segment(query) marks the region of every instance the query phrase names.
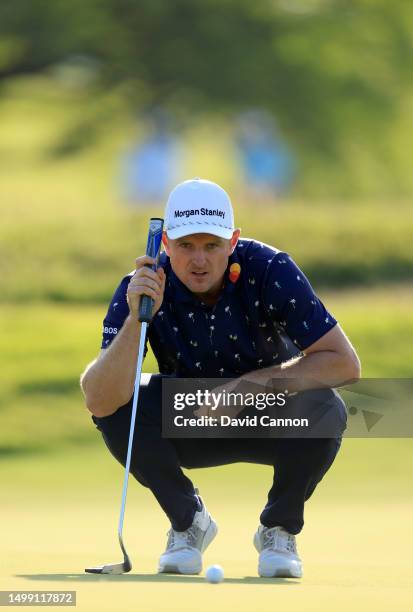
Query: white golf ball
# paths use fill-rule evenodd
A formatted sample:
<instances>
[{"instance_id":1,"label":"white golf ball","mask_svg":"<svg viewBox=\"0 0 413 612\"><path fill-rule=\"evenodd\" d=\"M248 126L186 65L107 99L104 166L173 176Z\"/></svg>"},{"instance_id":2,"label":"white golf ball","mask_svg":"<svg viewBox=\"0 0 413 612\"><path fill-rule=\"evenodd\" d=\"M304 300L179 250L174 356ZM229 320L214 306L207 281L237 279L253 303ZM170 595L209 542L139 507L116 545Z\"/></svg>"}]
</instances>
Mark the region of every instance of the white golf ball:
<instances>
[{"instance_id":1,"label":"white golf ball","mask_svg":"<svg viewBox=\"0 0 413 612\"><path fill-rule=\"evenodd\" d=\"M210 583L216 584L221 583L224 579L224 572L221 566L219 565L213 565L207 568L205 575L205 579Z\"/></svg>"}]
</instances>

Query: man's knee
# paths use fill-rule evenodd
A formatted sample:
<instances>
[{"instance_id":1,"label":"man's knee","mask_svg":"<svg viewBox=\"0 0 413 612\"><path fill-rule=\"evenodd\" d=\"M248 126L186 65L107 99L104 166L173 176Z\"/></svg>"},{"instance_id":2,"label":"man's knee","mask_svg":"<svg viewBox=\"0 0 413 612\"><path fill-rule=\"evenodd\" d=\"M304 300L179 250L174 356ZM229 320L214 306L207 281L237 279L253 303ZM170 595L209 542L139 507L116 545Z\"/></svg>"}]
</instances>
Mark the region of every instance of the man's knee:
<instances>
[{"instance_id":1,"label":"man's knee","mask_svg":"<svg viewBox=\"0 0 413 612\"><path fill-rule=\"evenodd\" d=\"M123 464L126 462L126 456L129 432L128 419L130 423L130 407L126 405L119 408L116 412L109 416L105 417L100 417L92 416L92 419L102 436L107 447L115 458Z\"/></svg>"}]
</instances>

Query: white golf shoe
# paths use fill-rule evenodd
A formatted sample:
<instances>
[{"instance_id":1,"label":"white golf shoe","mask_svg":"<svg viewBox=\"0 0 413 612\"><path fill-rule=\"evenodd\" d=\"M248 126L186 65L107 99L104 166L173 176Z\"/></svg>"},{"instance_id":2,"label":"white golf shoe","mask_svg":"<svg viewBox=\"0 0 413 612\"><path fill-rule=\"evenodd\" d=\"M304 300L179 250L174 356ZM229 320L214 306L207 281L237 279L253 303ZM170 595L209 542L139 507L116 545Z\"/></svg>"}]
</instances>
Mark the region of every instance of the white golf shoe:
<instances>
[{"instance_id":1,"label":"white golf shoe","mask_svg":"<svg viewBox=\"0 0 413 612\"><path fill-rule=\"evenodd\" d=\"M302 564L297 552L295 537L280 526L270 528L260 525L254 536L254 546L259 553L258 574L262 577L289 577L298 578L302 577Z\"/></svg>"},{"instance_id":2,"label":"white golf shoe","mask_svg":"<svg viewBox=\"0 0 413 612\"><path fill-rule=\"evenodd\" d=\"M186 531L180 532L171 528L168 532L168 538L165 552L161 556L159 562L158 573L199 574L202 570L202 554L217 534L217 526L202 502L202 509L196 512L192 524Z\"/></svg>"}]
</instances>

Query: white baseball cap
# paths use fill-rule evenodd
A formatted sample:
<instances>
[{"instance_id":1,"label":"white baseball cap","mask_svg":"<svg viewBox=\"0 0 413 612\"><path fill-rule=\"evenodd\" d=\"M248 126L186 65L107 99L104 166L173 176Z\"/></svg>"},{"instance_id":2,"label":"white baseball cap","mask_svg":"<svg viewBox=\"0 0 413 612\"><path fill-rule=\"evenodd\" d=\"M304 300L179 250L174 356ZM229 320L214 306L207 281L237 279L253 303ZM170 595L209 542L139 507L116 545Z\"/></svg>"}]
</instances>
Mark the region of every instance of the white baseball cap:
<instances>
[{"instance_id":1,"label":"white baseball cap","mask_svg":"<svg viewBox=\"0 0 413 612\"><path fill-rule=\"evenodd\" d=\"M204 179L196 178L179 183L169 195L165 211L165 229L169 239L176 239L188 235L198 233L207 233L227 239L232 237L234 229L234 219L231 201L225 190L215 183Z\"/></svg>"}]
</instances>

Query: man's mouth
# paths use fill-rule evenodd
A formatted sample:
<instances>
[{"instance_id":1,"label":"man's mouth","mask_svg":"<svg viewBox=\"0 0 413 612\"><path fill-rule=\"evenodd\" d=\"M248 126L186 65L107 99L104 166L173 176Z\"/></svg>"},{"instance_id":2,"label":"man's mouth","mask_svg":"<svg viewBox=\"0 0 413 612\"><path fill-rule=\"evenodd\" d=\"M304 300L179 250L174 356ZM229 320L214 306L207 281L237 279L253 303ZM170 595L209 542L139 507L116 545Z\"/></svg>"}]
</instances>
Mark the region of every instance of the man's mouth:
<instances>
[{"instance_id":1,"label":"man's mouth","mask_svg":"<svg viewBox=\"0 0 413 612\"><path fill-rule=\"evenodd\" d=\"M205 271L192 271L191 274L198 278L201 278L207 275L209 273Z\"/></svg>"}]
</instances>

